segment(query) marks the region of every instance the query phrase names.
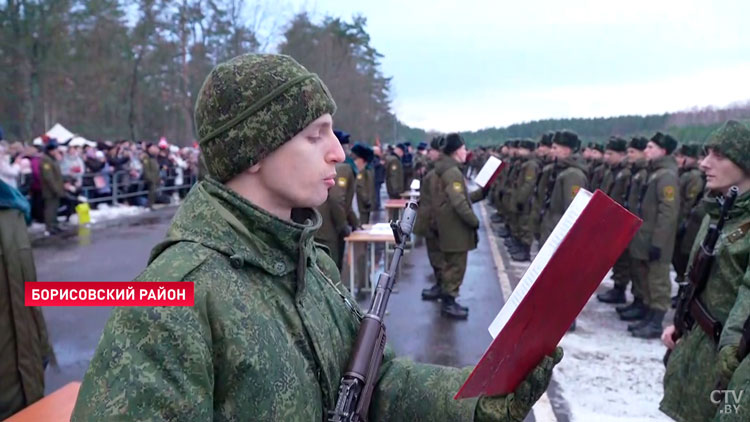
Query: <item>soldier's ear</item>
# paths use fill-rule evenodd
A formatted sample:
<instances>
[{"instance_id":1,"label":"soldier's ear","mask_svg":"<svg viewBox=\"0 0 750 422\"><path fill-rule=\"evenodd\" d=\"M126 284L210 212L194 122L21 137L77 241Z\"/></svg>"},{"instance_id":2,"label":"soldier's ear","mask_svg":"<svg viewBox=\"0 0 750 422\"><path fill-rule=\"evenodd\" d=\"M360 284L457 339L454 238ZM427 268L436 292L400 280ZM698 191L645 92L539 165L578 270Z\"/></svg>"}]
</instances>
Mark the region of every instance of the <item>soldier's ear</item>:
<instances>
[{"instance_id":1,"label":"soldier's ear","mask_svg":"<svg viewBox=\"0 0 750 422\"><path fill-rule=\"evenodd\" d=\"M259 162L250 167L246 170L244 171L247 172L249 174L255 174L259 172L261 168L261 162Z\"/></svg>"}]
</instances>

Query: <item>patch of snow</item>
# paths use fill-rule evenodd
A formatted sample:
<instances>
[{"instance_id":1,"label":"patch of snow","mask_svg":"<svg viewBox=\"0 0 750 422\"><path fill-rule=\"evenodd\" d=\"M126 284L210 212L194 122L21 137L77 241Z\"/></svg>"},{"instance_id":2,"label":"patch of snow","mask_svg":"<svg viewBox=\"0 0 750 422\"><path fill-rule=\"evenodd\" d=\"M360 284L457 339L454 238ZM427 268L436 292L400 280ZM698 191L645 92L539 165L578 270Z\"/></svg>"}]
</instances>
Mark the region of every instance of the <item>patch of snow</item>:
<instances>
[{"instance_id":1,"label":"patch of snow","mask_svg":"<svg viewBox=\"0 0 750 422\"><path fill-rule=\"evenodd\" d=\"M665 370L662 359L666 350L659 339L649 340L635 338L627 330L628 323L620 320L612 305L599 302L594 293L578 317L576 331L565 335L561 343L565 353L564 360L556 367L554 377L563 390L562 394L569 405L572 422L593 422L672 421L658 410L663 393L662 379ZM606 278L598 292L602 292L612 287L612 279ZM665 317L665 324L672 320Z\"/></svg>"}]
</instances>

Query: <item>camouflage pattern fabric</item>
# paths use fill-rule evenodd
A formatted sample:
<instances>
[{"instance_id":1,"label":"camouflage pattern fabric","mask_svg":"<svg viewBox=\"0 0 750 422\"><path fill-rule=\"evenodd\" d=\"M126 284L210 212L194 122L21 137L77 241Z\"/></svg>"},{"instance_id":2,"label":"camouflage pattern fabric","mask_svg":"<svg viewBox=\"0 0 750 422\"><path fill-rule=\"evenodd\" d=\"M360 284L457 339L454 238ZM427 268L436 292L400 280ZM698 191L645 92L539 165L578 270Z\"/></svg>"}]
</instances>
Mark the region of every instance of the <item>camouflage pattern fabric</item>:
<instances>
[{"instance_id":1,"label":"camouflage pattern fabric","mask_svg":"<svg viewBox=\"0 0 750 422\"><path fill-rule=\"evenodd\" d=\"M746 172L750 172L750 153L747 152L750 147L750 129L743 124L733 120L729 120L721 128L711 134L706 144L706 148L713 148L718 150L740 167Z\"/></svg>"},{"instance_id":2,"label":"camouflage pattern fabric","mask_svg":"<svg viewBox=\"0 0 750 422\"><path fill-rule=\"evenodd\" d=\"M320 224L320 216L313 210L293 210L293 221L283 221L263 211L209 177L192 189L174 218L165 240L154 248L147 269L136 279L144 281L193 281L195 285L195 307L120 307L113 310L81 387L71 421L247 421L251 420L322 421L334 404L340 378L347 363L362 315L354 300L341 285L334 262L313 243L313 234ZM553 358L544 359L514 395L453 401L453 396L471 370L416 363L395 357L393 351L387 347L369 414L371 421L519 421L547 386L551 375L550 360L557 362L559 350Z\"/></svg>"},{"instance_id":3,"label":"camouflage pattern fabric","mask_svg":"<svg viewBox=\"0 0 750 422\"><path fill-rule=\"evenodd\" d=\"M717 244L716 255L705 290L701 293L700 298L714 317L723 324L723 329L717 346L700 327L695 327L678 342L669 360L664 378L664 396L660 405L661 410L674 419L688 422L693 421L725 420L717 414L717 406L710 401L711 391L715 389L720 373L718 351L725 347L738 345L743 323L750 313L750 235L745 225L750 221L750 192L745 192L736 201ZM708 197L705 201L708 214L704 220L693 248L695 252L705 236L710 220L718 218L720 208L714 199ZM750 373L747 366L747 357L741 365L742 369L735 372L729 388L747 386L750 382ZM744 398L746 416L750 406L750 399Z\"/></svg>"},{"instance_id":4,"label":"camouflage pattern fabric","mask_svg":"<svg viewBox=\"0 0 750 422\"><path fill-rule=\"evenodd\" d=\"M316 75L311 73L289 56L268 54L245 54L218 65L208 75L199 92L195 109L195 119L200 147L208 173L221 182L226 181L258 162L281 145L292 138L313 121L325 114L334 114L336 106L326 86Z\"/></svg>"}]
</instances>

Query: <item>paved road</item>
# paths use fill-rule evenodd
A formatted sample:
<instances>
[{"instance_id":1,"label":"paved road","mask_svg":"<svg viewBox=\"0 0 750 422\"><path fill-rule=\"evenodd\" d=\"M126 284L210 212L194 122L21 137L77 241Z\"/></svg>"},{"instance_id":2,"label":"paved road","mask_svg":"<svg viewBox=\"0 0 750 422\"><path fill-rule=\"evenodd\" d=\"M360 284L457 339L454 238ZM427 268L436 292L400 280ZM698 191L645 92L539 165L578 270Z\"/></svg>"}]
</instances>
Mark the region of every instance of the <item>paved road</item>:
<instances>
[{"instance_id":1,"label":"paved road","mask_svg":"<svg viewBox=\"0 0 750 422\"><path fill-rule=\"evenodd\" d=\"M399 355L404 355L420 362L457 366L473 365L477 362L491 341L487 328L504 302L501 285L498 279L497 265L505 267L503 253L493 255L490 242L499 240L489 236L485 226L490 223L485 219L480 230L479 249L470 253L467 272L459 301L470 308L469 318L465 321L448 320L440 316L440 303L421 300L420 291L433 282L430 268L423 242L418 242L413 250L405 256L396 294L391 299L387 321L389 341ZM162 212L135 225L96 230L91 233L46 241L34 248L39 280L48 281L118 281L131 280L145 267L150 249L162 238L168 226L170 214ZM53 391L68 382L81 379L95 348L111 309L106 307L92 308L49 308L44 309L51 338L56 351L60 370L47 370L47 392ZM536 420L531 414L527 421L568 421L567 408L554 381L548 394L549 400L537 407L545 406L549 409L535 409ZM509 281L512 286L517 282L518 274L509 270ZM365 309L369 304L369 296L364 296L360 302ZM479 204L475 204L475 212L486 217ZM384 218L376 214L375 218Z\"/></svg>"}]
</instances>

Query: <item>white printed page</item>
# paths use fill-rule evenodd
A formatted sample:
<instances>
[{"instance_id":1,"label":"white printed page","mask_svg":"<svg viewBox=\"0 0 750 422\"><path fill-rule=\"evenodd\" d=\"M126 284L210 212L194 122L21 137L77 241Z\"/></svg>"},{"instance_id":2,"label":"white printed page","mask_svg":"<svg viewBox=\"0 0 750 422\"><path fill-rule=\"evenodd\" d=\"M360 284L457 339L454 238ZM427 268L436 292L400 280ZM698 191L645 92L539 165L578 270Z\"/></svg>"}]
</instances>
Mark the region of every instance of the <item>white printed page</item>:
<instances>
[{"instance_id":1,"label":"white printed page","mask_svg":"<svg viewBox=\"0 0 750 422\"><path fill-rule=\"evenodd\" d=\"M480 187L485 188L494 174L497 169L502 164L501 160L494 156L490 156L474 180Z\"/></svg>"},{"instance_id":2,"label":"white printed page","mask_svg":"<svg viewBox=\"0 0 750 422\"><path fill-rule=\"evenodd\" d=\"M370 228L369 233L374 235L387 234L393 234L393 231L389 223L378 223L376 224L375 224Z\"/></svg>"},{"instance_id":3,"label":"white printed page","mask_svg":"<svg viewBox=\"0 0 750 422\"><path fill-rule=\"evenodd\" d=\"M545 268L567 234L572 228L590 201L593 194L587 190L581 189L576 196L527 270L488 329L493 339L500 333L538 278L544 268Z\"/></svg>"}]
</instances>

